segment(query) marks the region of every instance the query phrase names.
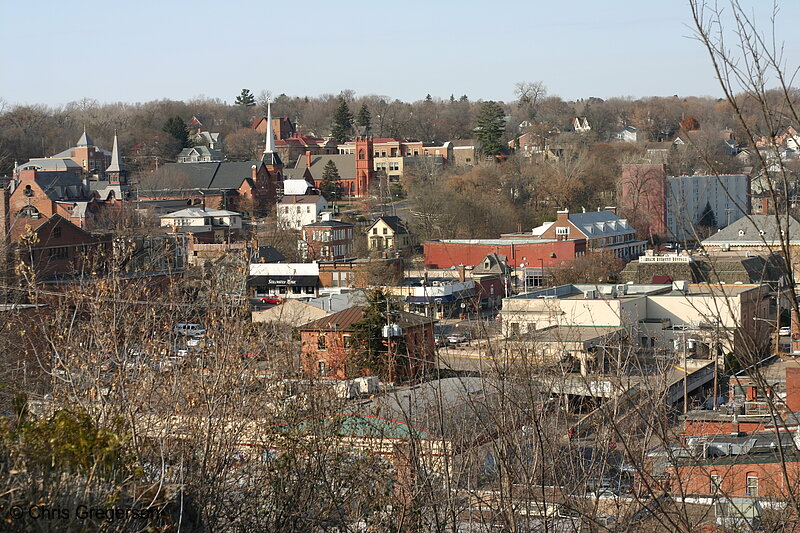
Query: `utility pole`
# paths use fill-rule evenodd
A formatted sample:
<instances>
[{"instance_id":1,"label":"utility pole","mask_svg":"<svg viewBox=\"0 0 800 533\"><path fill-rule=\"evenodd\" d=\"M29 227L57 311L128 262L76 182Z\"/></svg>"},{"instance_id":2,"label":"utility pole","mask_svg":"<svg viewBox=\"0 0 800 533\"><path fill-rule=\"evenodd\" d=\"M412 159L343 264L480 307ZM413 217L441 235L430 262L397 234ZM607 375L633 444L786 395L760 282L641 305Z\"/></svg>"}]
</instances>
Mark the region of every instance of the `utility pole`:
<instances>
[{"instance_id":1,"label":"utility pole","mask_svg":"<svg viewBox=\"0 0 800 533\"><path fill-rule=\"evenodd\" d=\"M687 363L687 341L686 332L684 329L683 340L683 367L684 371L683 390L683 412L685 415L688 411L688 379L689 373Z\"/></svg>"}]
</instances>

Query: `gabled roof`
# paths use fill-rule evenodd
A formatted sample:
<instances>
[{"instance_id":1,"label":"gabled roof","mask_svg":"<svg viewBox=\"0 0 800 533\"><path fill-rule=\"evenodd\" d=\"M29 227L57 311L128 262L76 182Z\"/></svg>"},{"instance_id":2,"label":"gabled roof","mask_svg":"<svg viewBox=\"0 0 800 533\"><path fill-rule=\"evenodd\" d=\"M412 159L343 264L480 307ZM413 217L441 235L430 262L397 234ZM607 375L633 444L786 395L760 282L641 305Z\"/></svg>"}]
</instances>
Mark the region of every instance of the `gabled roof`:
<instances>
[{"instance_id":1,"label":"gabled roof","mask_svg":"<svg viewBox=\"0 0 800 533\"><path fill-rule=\"evenodd\" d=\"M355 162L355 154L333 154L331 155L312 155L309 170L313 178L318 180L322 178L322 173L325 166L331 161L336 165L339 174L342 179L352 179L356 176ZM307 162L305 157L299 157L291 177L300 178L307 167Z\"/></svg>"},{"instance_id":2,"label":"gabled roof","mask_svg":"<svg viewBox=\"0 0 800 533\"><path fill-rule=\"evenodd\" d=\"M409 232L404 223L403 220L396 216L390 216L382 216L378 218L370 225L368 229L372 229L378 222L382 220L385 223L392 229L395 234L408 234Z\"/></svg>"},{"instance_id":3,"label":"gabled roof","mask_svg":"<svg viewBox=\"0 0 800 533\"><path fill-rule=\"evenodd\" d=\"M473 276L478 275L505 275L511 272L513 270L507 264L507 257L496 253L489 253L484 259L474 266L472 272ZM490 265L486 268L487 261Z\"/></svg>"},{"instance_id":4,"label":"gabled roof","mask_svg":"<svg viewBox=\"0 0 800 533\"><path fill-rule=\"evenodd\" d=\"M260 246L256 249L250 250L249 254L251 263L282 263L286 261L285 256L276 248L272 246Z\"/></svg>"},{"instance_id":5,"label":"gabled roof","mask_svg":"<svg viewBox=\"0 0 800 533\"><path fill-rule=\"evenodd\" d=\"M283 197L280 203L284 205L301 204L313 204L317 203L320 199L325 200L322 195L288 195Z\"/></svg>"},{"instance_id":6,"label":"gabled roof","mask_svg":"<svg viewBox=\"0 0 800 533\"><path fill-rule=\"evenodd\" d=\"M204 162L182 163L166 163L161 168L161 172L179 174L184 175L188 183L186 189L238 189L246 179L252 178L252 166L260 167L263 163L259 161L244 161L242 162Z\"/></svg>"},{"instance_id":7,"label":"gabled roof","mask_svg":"<svg viewBox=\"0 0 800 533\"><path fill-rule=\"evenodd\" d=\"M183 158L188 158L193 152L203 157L207 157L213 161L223 161L225 157L222 151L211 149L209 147L202 145L182 149L178 155L178 159Z\"/></svg>"}]
</instances>

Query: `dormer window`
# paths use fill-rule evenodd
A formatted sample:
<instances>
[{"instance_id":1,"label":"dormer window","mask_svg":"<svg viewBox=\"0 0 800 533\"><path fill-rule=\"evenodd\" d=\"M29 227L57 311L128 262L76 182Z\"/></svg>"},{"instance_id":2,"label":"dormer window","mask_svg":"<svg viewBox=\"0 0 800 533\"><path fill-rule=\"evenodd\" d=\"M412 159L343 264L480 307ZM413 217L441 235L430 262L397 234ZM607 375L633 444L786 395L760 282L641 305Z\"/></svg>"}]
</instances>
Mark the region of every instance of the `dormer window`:
<instances>
[{"instance_id":1,"label":"dormer window","mask_svg":"<svg viewBox=\"0 0 800 533\"><path fill-rule=\"evenodd\" d=\"M30 185L26 185L24 190L23 191L23 195L28 197L32 197L33 195L33 191Z\"/></svg>"},{"instance_id":2,"label":"dormer window","mask_svg":"<svg viewBox=\"0 0 800 533\"><path fill-rule=\"evenodd\" d=\"M745 230L739 230L738 235L741 237L745 235Z\"/></svg>"}]
</instances>

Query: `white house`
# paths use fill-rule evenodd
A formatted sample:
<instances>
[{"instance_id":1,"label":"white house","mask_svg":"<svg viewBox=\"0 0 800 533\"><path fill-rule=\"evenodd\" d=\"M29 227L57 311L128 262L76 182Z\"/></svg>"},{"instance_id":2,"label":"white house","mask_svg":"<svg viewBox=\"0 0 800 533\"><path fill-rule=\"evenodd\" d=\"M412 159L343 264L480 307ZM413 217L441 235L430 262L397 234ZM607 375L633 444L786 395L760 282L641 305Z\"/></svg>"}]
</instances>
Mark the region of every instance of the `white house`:
<instances>
[{"instance_id":1,"label":"white house","mask_svg":"<svg viewBox=\"0 0 800 533\"><path fill-rule=\"evenodd\" d=\"M282 198L277 207L278 223L280 228L296 230L301 230L303 226L317 222L322 211L328 207L328 201L321 195L304 195L287 195Z\"/></svg>"},{"instance_id":2,"label":"white house","mask_svg":"<svg viewBox=\"0 0 800 533\"><path fill-rule=\"evenodd\" d=\"M197 233L209 232L216 229L241 230L242 226L242 221L241 214L233 211L210 209L204 209L196 207L192 207L164 215L160 217L160 223L161 227L176 227L186 232Z\"/></svg>"}]
</instances>

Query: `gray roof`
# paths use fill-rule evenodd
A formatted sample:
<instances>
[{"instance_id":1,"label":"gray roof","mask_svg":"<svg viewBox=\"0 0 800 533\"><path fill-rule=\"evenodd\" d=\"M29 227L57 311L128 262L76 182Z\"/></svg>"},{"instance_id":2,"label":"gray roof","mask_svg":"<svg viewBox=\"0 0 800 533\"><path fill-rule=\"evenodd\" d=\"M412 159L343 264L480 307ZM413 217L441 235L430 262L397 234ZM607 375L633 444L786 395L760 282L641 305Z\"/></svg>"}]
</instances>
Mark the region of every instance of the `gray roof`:
<instances>
[{"instance_id":1,"label":"gray roof","mask_svg":"<svg viewBox=\"0 0 800 533\"><path fill-rule=\"evenodd\" d=\"M354 225L352 224L335 220L329 220L327 221L320 221L304 225L303 227L312 227L310 228L319 227L354 227Z\"/></svg>"},{"instance_id":2,"label":"gray roof","mask_svg":"<svg viewBox=\"0 0 800 533\"><path fill-rule=\"evenodd\" d=\"M210 149L209 147L202 145L182 149L177 157L178 159L189 158L192 152L195 152L202 157L206 157L213 161L223 161L225 157L223 152L215 149Z\"/></svg>"},{"instance_id":3,"label":"gray roof","mask_svg":"<svg viewBox=\"0 0 800 533\"><path fill-rule=\"evenodd\" d=\"M313 178L317 180L322 179L323 170L329 161L333 161L336 166L341 178L346 179L353 179L356 175L355 154L334 154L332 155L315 155L311 156L311 160L310 171ZM291 169L291 178L301 178L306 168L306 157L299 157L295 169Z\"/></svg>"},{"instance_id":4,"label":"gray roof","mask_svg":"<svg viewBox=\"0 0 800 533\"><path fill-rule=\"evenodd\" d=\"M569 220L590 238L634 234L635 230L628 224L626 220L619 217L611 211L605 211L591 212L583 213L570 213Z\"/></svg>"},{"instance_id":5,"label":"gray roof","mask_svg":"<svg viewBox=\"0 0 800 533\"><path fill-rule=\"evenodd\" d=\"M43 172L36 175L36 182L44 191L52 201L86 198L86 194L85 187L80 177L71 173L55 172Z\"/></svg>"},{"instance_id":6,"label":"gray roof","mask_svg":"<svg viewBox=\"0 0 800 533\"><path fill-rule=\"evenodd\" d=\"M252 167L262 165L261 161L245 161L243 162L205 162L183 163L169 163L162 166L160 171L166 173L174 173L183 174L188 182L187 189L238 189L244 181L252 177Z\"/></svg>"},{"instance_id":7,"label":"gray roof","mask_svg":"<svg viewBox=\"0 0 800 533\"><path fill-rule=\"evenodd\" d=\"M76 146L79 147L83 147L94 146L92 139L87 134L85 128L83 132L83 133L78 142Z\"/></svg>"},{"instance_id":8,"label":"gray roof","mask_svg":"<svg viewBox=\"0 0 800 533\"><path fill-rule=\"evenodd\" d=\"M383 220L394 232L396 234L408 234L409 232L404 223L403 220L396 216L381 216L374 221L369 227L371 229L379 220Z\"/></svg>"},{"instance_id":9,"label":"gray roof","mask_svg":"<svg viewBox=\"0 0 800 533\"><path fill-rule=\"evenodd\" d=\"M738 244L758 244L779 245L781 238L781 230L786 232L785 238L795 243L800 241L800 223L793 217L789 217L788 231L786 231L786 216L780 216L780 226L778 226L775 215L748 215L732 223L726 227L703 241L703 245L719 245L727 243Z\"/></svg>"},{"instance_id":10,"label":"gray roof","mask_svg":"<svg viewBox=\"0 0 800 533\"><path fill-rule=\"evenodd\" d=\"M49 157L47 158L37 158L31 159L26 163L20 166L18 170L32 169L46 171L81 171L82 167L74 161L72 159L59 157Z\"/></svg>"}]
</instances>

